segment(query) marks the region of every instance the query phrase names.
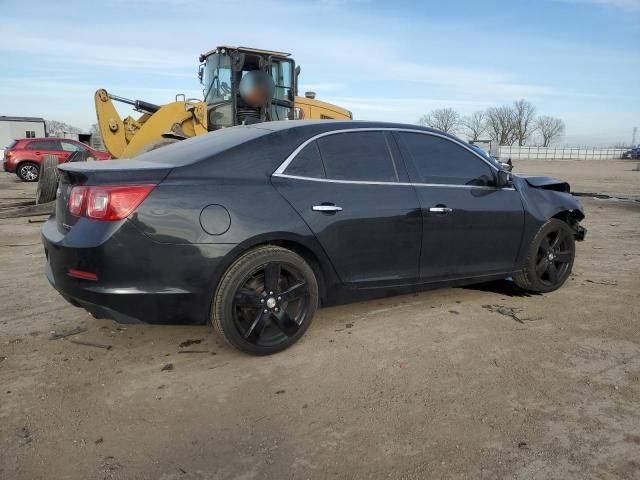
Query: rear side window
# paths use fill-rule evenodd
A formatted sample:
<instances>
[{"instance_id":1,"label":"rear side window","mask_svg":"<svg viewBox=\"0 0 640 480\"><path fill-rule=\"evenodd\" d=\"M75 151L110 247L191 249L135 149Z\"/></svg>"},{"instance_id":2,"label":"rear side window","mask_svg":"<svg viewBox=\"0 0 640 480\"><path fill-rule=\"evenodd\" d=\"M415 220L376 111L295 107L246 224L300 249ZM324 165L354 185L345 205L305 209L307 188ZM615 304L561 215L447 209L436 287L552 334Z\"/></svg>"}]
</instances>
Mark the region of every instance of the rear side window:
<instances>
[{"instance_id":1,"label":"rear side window","mask_svg":"<svg viewBox=\"0 0 640 480\"><path fill-rule=\"evenodd\" d=\"M491 168L480 158L463 147L448 139L432 135L415 133L399 132L398 135L405 154L409 157L416 169L418 176L414 181L421 183L461 185L474 185L483 186L492 184L493 176Z\"/></svg>"},{"instance_id":2,"label":"rear side window","mask_svg":"<svg viewBox=\"0 0 640 480\"><path fill-rule=\"evenodd\" d=\"M286 174L290 175L315 178L325 178L325 171L317 144L315 140L304 147L296 156L292 162L287 168L285 172Z\"/></svg>"},{"instance_id":3,"label":"rear side window","mask_svg":"<svg viewBox=\"0 0 640 480\"><path fill-rule=\"evenodd\" d=\"M9 149L11 149L17 144L17 140L14 140L8 144L6 148Z\"/></svg>"},{"instance_id":4,"label":"rear side window","mask_svg":"<svg viewBox=\"0 0 640 480\"><path fill-rule=\"evenodd\" d=\"M317 140L324 165L327 179L362 181L398 182L398 175L383 132L351 132L328 135Z\"/></svg>"},{"instance_id":5,"label":"rear side window","mask_svg":"<svg viewBox=\"0 0 640 480\"><path fill-rule=\"evenodd\" d=\"M55 151L61 150L61 146L60 146L59 142L51 140L42 140L38 141L34 141L29 143L25 148L29 150L57 150Z\"/></svg>"}]
</instances>

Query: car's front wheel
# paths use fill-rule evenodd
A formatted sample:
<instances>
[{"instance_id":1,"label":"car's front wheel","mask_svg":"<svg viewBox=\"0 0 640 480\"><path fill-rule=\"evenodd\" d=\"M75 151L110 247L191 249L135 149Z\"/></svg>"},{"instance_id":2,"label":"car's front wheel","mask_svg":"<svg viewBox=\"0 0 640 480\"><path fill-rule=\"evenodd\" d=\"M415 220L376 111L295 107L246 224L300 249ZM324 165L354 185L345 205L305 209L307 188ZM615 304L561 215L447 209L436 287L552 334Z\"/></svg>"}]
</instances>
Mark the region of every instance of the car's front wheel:
<instances>
[{"instance_id":1,"label":"car's front wheel","mask_svg":"<svg viewBox=\"0 0 640 480\"><path fill-rule=\"evenodd\" d=\"M539 230L530 245L526 261L522 271L514 275L514 282L523 289L535 292L551 292L562 286L570 275L575 257L575 240L573 232L566 222L554 218L547 221Z\"/></svg>"},{"instance_id":2,"label":"car's front wheel","mask_svg":"<svg viewBox=\"0 0 640 480\"><path fill-rule=\"evenodd\" d=\"M257 355L265 355L278 352L287 348L299 340L311 323L318 305L318 284L313 270L301 256L289 250L275 246L262 246L249 251L236 260L224 274L215 293L211 314L212 323L215 329L229 344L246 353Z\"/></svg>"},{"instance_id":3,"label":"car's front wheel","mask_svg":"<svg viewBox=\"0 0 640 480\"><path fill-rule=\"evenodd\" d=\"M16 173L19 178L23 181L28 182L34 182L38 180L39 176L39 167L37 163L28 161L19 164Z\"/></svg>"}]
</instances>

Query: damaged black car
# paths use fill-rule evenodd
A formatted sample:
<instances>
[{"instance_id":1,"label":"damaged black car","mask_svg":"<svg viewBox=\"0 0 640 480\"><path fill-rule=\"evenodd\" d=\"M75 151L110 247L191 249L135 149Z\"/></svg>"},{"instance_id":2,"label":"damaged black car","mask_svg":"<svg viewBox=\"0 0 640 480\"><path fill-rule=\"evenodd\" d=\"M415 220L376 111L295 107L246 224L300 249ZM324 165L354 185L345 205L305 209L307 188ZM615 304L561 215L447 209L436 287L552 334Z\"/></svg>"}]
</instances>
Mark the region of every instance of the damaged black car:
<instances>
[{"instance_id":1,"label":"damaged black car","mask_svg":"<svg viewBox=\"0 0 640 480\"><path fill-rule=\"evenodd\" d=\"M176 323L210 323L229 344L251 354L270 354L291 346L306 332L318 307L359 297L364 292L393 292L433 286L458 285L511 277L520 288L536 292L556 291L569 277L575 257L575 241L584 239L583 209L566 182L548 178L515 176L453 136L418 126L376 122L284 121L229 128L171 145L133 159L61 165L57 211L42 227L47 279L67 300L97 316L125 322Z\"/></svg>"}]
</instances>

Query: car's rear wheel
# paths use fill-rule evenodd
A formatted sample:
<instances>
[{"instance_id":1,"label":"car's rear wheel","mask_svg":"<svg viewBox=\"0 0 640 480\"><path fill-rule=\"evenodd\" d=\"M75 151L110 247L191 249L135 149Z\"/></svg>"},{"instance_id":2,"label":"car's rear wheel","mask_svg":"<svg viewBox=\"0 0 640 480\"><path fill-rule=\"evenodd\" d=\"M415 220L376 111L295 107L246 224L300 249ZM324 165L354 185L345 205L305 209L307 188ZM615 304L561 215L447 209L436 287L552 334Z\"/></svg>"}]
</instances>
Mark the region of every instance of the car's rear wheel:
<instances>
[{"instance_id":1,"label":"car's rear wheel","mask_svg":"<svg viewBox=\"0 0 640 480\"><path fill-rule=\"evenodd\" d=\"M37 163L28 161L19 164L16 173L19 178L23 181L28 182L34 182L38 180L39 176L39 167Z\"/></svg>"},{"instance_id":2,"label":"car's rear wheel","mask_svg":"<svg viewBox=\"0 0 640 480\"><path fill-rule=\"evenodd\" d=\"M276 246L264 246L249 251L236 260L223 275L214 297L211 314L213 327L229 344L246 353L257 355L265 355L278 352L287 348L299 340L311 323L318 304L318 287L316 278L312 269L304 259L292 251Z\"/></svg>"},{"instance_id":3,"label":"car's rear wheel","mask_svg":"<svg viewBox=\"0 0 640 480\"><path fill-rule=\"evenodd\" d=\"M549 219L540 229L531 243L525 264L524 269L513 277L516 284L526 290L537 292L550 292L556 290L565 283L571 272L575 256L575 240L573 232L566 222L556 219Z\"/></svg>"}]
</instances>

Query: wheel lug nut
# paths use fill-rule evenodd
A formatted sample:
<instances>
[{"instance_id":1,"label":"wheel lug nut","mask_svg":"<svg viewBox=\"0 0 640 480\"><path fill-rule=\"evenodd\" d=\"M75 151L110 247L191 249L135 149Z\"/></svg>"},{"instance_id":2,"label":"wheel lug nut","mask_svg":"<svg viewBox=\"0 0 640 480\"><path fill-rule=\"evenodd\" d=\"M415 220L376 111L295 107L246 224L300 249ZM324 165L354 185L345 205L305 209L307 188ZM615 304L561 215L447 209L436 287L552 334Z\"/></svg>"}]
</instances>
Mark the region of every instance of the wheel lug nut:
<instances>
[{"instance_id":1,"label":"wheel lug nut","mask_svg":"<svg viewBox=\"0 0 640 480\"><path fill-rule=\"evenodd\" d=\"M280 310L279 309L278 307L274 307L276 308L274 309L276 312Z\"/></svg>"},{"instance_id":2,"label":"wheel lug nut","mask_svg":"<svg viewBox=\"0 0 640 480\"><path fill-rule=\"evenodd\" d=\"M272 295L273 295L273 291L270 291L269 294Z\"/></svg>"},{"instance_id":3,"label":"wheel lug nut","mask_svg":"<svg viewBox=\"0 0 640 480\"><path fill-rule=\"evenodd\" d=\"M281 299L280 295L279 297L278 295L277 300L280 301Z\"/></svg>"},{"instance_id":4,"label":"wheel lug nut","mask_svg":"<svg viewBox=\"0 0 640 480\"><path fill-rule=\"evenodd\" d=\"M260 299L260 302L263 303L264 303L264 299Z\"/></svg>"},{"instance_id":5,"label":"wheel lug nut","mask_svg":"<svg viewBox=\"0 0 640 480\"><path fill-rule=\"evenodd\" d=\"M269 311L266 309L265 308L264 313L267 313Z\"/></svg>"}]
</instances>

